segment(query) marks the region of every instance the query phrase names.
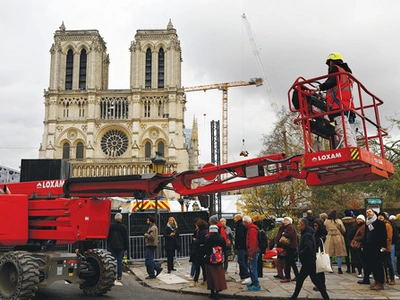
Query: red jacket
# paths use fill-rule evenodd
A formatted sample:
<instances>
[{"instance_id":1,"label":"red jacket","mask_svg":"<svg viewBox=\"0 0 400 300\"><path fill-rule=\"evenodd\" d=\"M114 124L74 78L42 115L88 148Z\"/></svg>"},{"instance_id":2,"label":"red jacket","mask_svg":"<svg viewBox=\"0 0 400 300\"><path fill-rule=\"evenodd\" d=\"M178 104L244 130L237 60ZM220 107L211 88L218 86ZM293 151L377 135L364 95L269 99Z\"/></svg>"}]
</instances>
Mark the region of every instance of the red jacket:
<instances>
[{"instance_id":1,"label":"red jacket","mask_svg":"<svg viewBox=\"0 0 400 300\"><path fill-rule=\"evenodd\" d=\"M355 107L353 102L351 89L352 87L352 83L349 77L345 74L336 75L337 79L336 81L337 83L335 86L327 90L326 95L326 99L328 110L333 111L331 110L346 109L350 109ZM336 65L339 72L346 72L346 70Z\"/></svg>"},{"instance_id":2,"label":"red jacket","mask_svg":"<svg viewBox=\"0 0 400 300\"><path fill-rule=\"evenodd\" d=\"M248 255L248 257L253 257L254 253L259 252L260 252L260 249L258 243L258 234L259 228L253 223L251 223L248 228L246 238L246 243Z\"/></svg>"}]
</instances>

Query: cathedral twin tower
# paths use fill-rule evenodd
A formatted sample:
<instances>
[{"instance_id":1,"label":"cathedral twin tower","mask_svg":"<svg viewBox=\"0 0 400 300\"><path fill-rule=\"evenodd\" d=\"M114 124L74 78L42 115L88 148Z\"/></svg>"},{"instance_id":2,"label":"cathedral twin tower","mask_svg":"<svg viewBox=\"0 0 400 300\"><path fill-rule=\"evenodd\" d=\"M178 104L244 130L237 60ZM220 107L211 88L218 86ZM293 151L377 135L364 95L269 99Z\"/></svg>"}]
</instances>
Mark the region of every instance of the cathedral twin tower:
<instances>
[{"instance_id":1,"label":"cathedral twin tower","mask_svg":"<svg viewBox=\"0 0 400 300\"><path fill-rule=\"evenodd\" d=\"M181 48L176 31L170 21L166 29L136 30L135 41L131 42L130 89L108 90L109 58L105 42L97 30L66 30L63 23L54 35L54 42L51 48L50 84L44 95L45 106L44 132L39 153L39 158L64 159L72 163L74 177L91 176L107 176L149 173L150 159L155 156L155 152L161 153L167 161L166 172L181 171L198 168L198 142L197 123L194 118L192 131L185 129L184 118L186 99L181 83Z\"/></svg>"}]
</instances>

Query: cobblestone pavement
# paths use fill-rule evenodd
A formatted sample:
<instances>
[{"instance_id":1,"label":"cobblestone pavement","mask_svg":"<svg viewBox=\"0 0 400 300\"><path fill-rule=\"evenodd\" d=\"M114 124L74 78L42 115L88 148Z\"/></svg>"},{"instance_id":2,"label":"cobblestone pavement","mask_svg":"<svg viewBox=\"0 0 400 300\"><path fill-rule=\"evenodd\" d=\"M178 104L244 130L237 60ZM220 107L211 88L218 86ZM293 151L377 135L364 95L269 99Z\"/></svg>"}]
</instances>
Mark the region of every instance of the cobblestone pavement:
<instances>
[{"instance_id":1,"label":"cobblestone pavement","mask_svg":"<svg viewBox=\"0 0 400 300\"><path fill-rule=\"evenodd\" d=\"M239 282L237 262L229 262L229 266L226 275L228 289L221 292L221 298L240 299L289 299L293 292L295 287L295 282L281 283L280 280L273 277L277 273L274 268L263 267L264 276L260 279L261 291L248 291L247 287ZM400 299L400 280L394 285L385 284L385 289L381 291L371 291L368 285L361 285L356 282L361 279L354 274L345 273L338 275L336 266L333 266L334 273L326 273L326 283L330 299ZM200 294L209 295L206 285L199 285L195 287L189 287L191 280L185 277L189 274L190 264L187 259L175 262L176 271L168 274L166 268L166 262L161 263L164 269L158 277L154 279L144 279L147 275L144 262L136 262L130 266L130 270L142 283L150 288L160 289L168 291L173 291L181 293ZM313 285L308 276L304 284L298 299L322 299L320 293L313 290Z\"/></svg>"}]
</instances>

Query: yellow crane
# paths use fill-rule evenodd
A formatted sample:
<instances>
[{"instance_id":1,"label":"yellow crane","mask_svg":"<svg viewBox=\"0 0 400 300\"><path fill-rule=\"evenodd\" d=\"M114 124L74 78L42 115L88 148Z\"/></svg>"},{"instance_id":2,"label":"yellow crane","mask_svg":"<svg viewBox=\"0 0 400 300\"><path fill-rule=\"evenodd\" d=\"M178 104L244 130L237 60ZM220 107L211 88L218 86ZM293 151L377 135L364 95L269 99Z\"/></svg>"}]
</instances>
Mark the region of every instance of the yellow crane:
<instances>
[{"instance_id":1,"label":"yellow crane","mask_svg":"<svg viewBox=\"0 0 400 300\"><path fill-rule=\"evenodd\" d=\"M246 86L253 85L260 86L264 83L262 78L252 78L248 81L238 81L204 85L189 87L184 87L184 91L187 92L203 91L205 92L208 90L217 89L222 91L222 160L222 164L228 163L228 88L233 87Z\"/></svg>"}]
</instances>

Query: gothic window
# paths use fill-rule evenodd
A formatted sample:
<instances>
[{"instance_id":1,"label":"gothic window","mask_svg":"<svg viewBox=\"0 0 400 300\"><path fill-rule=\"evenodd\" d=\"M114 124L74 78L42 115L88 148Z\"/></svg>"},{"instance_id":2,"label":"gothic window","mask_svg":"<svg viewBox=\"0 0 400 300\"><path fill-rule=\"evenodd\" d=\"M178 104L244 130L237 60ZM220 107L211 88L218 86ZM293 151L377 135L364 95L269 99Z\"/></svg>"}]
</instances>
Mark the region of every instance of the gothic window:
<instances>
[{"instance_id":1,"label":"gothic window","mask_svg":"<svg viewBox=\"0 0 400 300\"><path fill-rule=\"evenodd\" d=\"M76 147L76 159L79 160L83 160L84 156L84 146L82 142L79 142Z\"/></svg>"},{"instance_id":2,"label":"gothic window","mask_svg":"<svg viewBox=\"0 0 400 300\"><path fill-rule=\"evenodd\" d=\"M79 89L86 89L86 78L87 60L87 54L85 49L81 50L80 59L79 78Z\"/></svg>"},{"instance_id":3,"label":"gothic window","mask_svg":"<svg viewBox=\"0 0 400 300\"><path fill-rule=\"evenodd\" d=\"M150 142L146 142L145 147L145 157L148 158L151 156L151 146Z\"/></svg>"},{"instance_id":4,"label":"gothic window","mask_svg":"<svg viewBox=\"0 0 400 300\"><path fill-rule=\"evenodd\" d=\"M164 151L165 153L164 148L164 142L159 142L157 146L157 150L163 157L164 155Z\"/></svg>"},{"instance_id":5,"label":"gothic window","mask_svg":"<svg viewBox=\"0 0 400 300\"><path fill-rule=\"evenodd\" d=\"M66 141L63 145L63 153L62 158L65 159L69 159L70 157L70 144L67 142Z\"/></svg>"},{"instance_id":6,"label":"gothic window","mask_svg":"<svg viewBox=\"0 0 400 300\"><path fill-rule=\"evenodd\" d=\"M158 117L164 117L164 105L162 100L161 99L158 103Z\"/></svg>"},{"instance_id":7,"label":"gothic window","mask_svg":"<svg viewBox=\"0 0 400 300\"><path fill-rule=\"evenodd\" d=\"M151 88L151 79L152 73L151 75L152 63L152 53L150 49L147 49L146 54L146 60L145 77L145 88Z\"/></svg>"},{"instance_id":8,"label":"gothic window","mask_svg":"<svg viewBox=\"0 0 400 300\"><path fill-rule=\"evenodd\" d=\"M144 117L145 117L149 118L150 116L150 102L149 100L145 100L144 103Z\"/></svg>"},{"instance_id":9,"label":"gothic window","mask_svg":"<svg viewBox=\"0 0 400 300\"><path fill-rule=\"evenodd\" d=\"M73 74L73 52L71 49L67 52L66 63L66 72L65 85L65 89L68 90L72 90Z\"/></svg>"},{"instance_id":10,"label":"gothic window","mask_svg":"<svg viewBox=\"0 0 400 300\"><path fill-rule=\"evenodd\" d=\"M158 55L158 88L164 88L164 52L163 48L160 48Z\"/></svg>"},{"instance_id":11,"label":"gothic window","mask_svg":"<svg viewBox=\"0 0 400 300\"><path fill-rule=\"evenodd\" d=\"M101 99L100 104L100 111L101 119L108 120L128 119L129 107L128 101L127 97L105 97Z\"/></svg>"},{"instance_id":12,"label":"gothic window","mask_svg":"<svg viewBox=\"0 0 400 300\"><path fill-rule=\"evenodd\" d=\"M79 112L79 117L83 118L85 115L85 106L83 105L86 105L82 102L78 102Z\"/></svg>"},{"instance_id":13,"label":"gothic window","mask_svg":"<svg viewBox=\"0 0 400 300\"><path fill-rule=\"evenodd\" d=\"M69 104L68 102L64 102L63 112L63 116L64 118L68 118L69 116Z\"/></svg>"},{"instance_id":14,"label":"gothic window","mask_svg":"<svg viewBox=\"0 0 400 300\"><path fill-rule=\"evenodd\" d=\"M114 130L109 131L105 133L101 140L101 148L102 150L107 156L112 157L118 157L124 154L126 151L128 147L128 139L126 135L126 134L119 130Z\"/></svg>"}]
</instances>

